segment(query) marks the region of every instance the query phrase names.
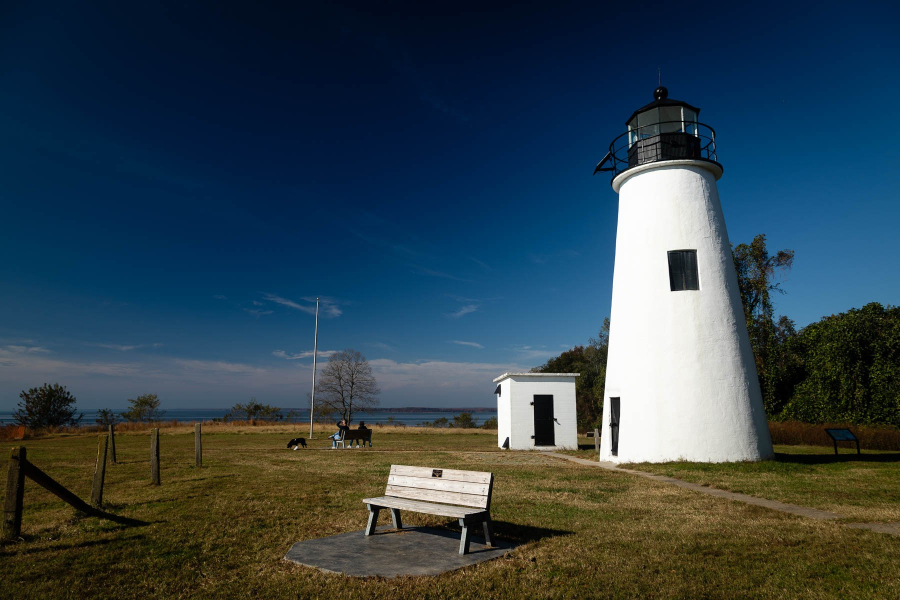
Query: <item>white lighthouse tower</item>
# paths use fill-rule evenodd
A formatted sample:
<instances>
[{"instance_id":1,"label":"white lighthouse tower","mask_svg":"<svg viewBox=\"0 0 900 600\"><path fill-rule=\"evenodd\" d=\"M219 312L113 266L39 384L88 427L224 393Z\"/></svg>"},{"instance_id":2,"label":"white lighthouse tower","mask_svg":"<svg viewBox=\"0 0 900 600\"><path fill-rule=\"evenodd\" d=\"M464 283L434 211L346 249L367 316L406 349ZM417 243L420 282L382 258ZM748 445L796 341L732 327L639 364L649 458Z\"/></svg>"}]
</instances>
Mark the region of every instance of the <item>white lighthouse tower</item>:
<instances>
[{"instance_id":1,"label":"white lighthouse tower","mask_svg":"<svg viewBox=\"0 0 900 600\"><path fill-rule=\"evenodd\" d=\"M609 152L595 170L613 172L612 187L619 195L619 208L600 460L618 462L659 462L679 460L714 462L758 460L774 456L716 182L724 172L716 157L714 129L698 121L699 108L669 98L665 86L654 91L654 101L637 110L626 122L628 130L611 143Z\"/></svg>"}]
</instances>

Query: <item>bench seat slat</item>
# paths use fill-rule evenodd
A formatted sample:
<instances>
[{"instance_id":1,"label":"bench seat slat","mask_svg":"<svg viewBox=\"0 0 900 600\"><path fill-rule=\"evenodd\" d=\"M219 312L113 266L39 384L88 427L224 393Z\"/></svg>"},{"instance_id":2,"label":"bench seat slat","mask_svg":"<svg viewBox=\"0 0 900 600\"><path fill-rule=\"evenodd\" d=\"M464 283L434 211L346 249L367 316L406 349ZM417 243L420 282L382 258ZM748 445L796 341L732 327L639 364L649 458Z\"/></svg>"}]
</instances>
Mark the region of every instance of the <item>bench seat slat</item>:
<instances>
[{"instance_id":1,"label":"bench seat slat","mask_svg":"<svg viewBox=\"0 0 900 600\"><path fill-rule=\"evenodd\" d=\"M445 491L388 485L385 490L385 495L388 496L417 500L485 509L489 504L489 498L485 495L477 495L467 494Z\"/></svg>"},{"instance_id":2,"label":"bench seat slat","mask_svg":"<svg viewBox=\"0 0 900 600\"><path fill-rule=\"evenodd\" d=\"M477 514L487 512L483 509L473 508L467 508L459 506L453 506L429 502L424 502L401 498L386 496L377 498L367 498L363 500L364 503L385 508L392 508L455 518L461 518Z\"/></svg>"},{"instance_id":3,"label":"bench seat slat","mask_svg":"<svg viewBox=\"0 0 900 600\"><path fill-rule=\"evenodd\" d=\"M435 490L453 492L483 496L488 494L490 483L477 483L449 480L443 478L423 477L415 477L396 475L390 475L388 481L388 485Z\"/></svg>"},{"instance_id":4,"label":"bench seat slat","mask_svg":"<svg viewBox=\"0 0 900 600\"><path fill-rule=\"evenodd\" d=\"M446 469L439 469L442 471L440 479L447 480L489 484L491 481L491 473L487 472L469 471ZM427 467L422 467L399 465L392 465L390 472L391 475L432 478L434 469Z\"/></svg>"}]
</instances>

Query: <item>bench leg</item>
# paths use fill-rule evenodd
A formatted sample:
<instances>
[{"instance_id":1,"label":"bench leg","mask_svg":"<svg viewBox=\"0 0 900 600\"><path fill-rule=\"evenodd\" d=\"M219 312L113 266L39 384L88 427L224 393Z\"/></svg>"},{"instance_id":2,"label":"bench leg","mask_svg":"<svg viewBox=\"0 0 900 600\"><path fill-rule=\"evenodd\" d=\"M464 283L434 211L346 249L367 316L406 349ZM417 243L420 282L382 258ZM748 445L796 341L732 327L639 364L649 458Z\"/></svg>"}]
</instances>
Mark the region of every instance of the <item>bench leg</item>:
<instances>
[{"instance_id":1,"label":"bench leg","mask_svg":"<svg viewBox=\"0 0 900 600\"><path fill-rule=\"evenodd\" d=\"M493 547L495 547L493 540L491 520L487 516L483 522L483 528L485 540L486 545Z\"/></svg>"},{"instance_id":2,"label":"bench leg","mask_svg":"<svg viewBox=\"0 0 900 600\"><path fill-rule=\"evenodd\" d=\"M367 505L370 514L369 515L368 523L365 532L365 536L371 536L375 531L376 527L380 508L371 505Z\"/></svg>"},{"instance_id":3,"label":"bench leg","mask_svg":"<svg viewBox=\"0 0 900 600\"><path fill-rule=\"evenodd\" d=\"M394 529L402 529L402 524L401 517L399 509L391 508L391 512L393 523Z\"/></svg>"},{"instance_id":4,"label":"bench leg","mask_svg":"<svg viewBox=\"0 0 900 600\"><path fill-rule=\"evenodd\" d=\"M465 519L461 518L459 522L462 528L462 531L459 549L459 554L464 555L469 552L470 538L470 530L467 522Z\"/></svg>"}]
</instances>

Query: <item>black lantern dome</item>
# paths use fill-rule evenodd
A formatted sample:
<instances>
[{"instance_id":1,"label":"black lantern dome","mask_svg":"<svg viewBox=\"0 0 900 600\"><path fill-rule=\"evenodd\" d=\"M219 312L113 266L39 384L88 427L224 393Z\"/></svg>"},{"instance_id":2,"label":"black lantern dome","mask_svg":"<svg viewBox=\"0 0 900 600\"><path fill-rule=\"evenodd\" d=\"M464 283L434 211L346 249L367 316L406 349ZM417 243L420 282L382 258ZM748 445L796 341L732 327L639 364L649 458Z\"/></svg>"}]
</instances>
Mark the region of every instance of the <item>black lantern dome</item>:
<instances>
[{"instance_id":1,"label":"black lantern dome","mask_svg":"<svg viewBox=\"0 0 900 600\"><path fill-rule=\"evenodd\" d=\"M660 85L653 93L654 101L633 112L626 122L627 132L617 137L610 146L610 151L598 165L594 172L612 171L615 176L631 168L660 161L692 159L716 162L715 133L712 128L698 121L700 109L685 102L668 98L668 89Z\"/></svg>"}]
</instances>

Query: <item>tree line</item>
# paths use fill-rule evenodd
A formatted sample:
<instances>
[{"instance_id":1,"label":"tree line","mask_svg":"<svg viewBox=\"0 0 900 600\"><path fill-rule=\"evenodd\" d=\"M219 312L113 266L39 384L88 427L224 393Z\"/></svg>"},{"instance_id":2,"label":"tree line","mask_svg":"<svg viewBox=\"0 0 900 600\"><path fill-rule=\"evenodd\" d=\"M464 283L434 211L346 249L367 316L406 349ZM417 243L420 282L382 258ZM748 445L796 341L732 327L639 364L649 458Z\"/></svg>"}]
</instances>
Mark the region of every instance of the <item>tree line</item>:
<instances>
[{"instance_id":1,"label":"tree line","mask_svg":"<svg viewBox=\"0 0 900 600\"><path fill-rule=\"evenodd\" d=\"M316 386L318 414L338 415L350 423L355 412L367 412L377 407L379 390L370 365L362 354L350 348L332 355L324 368ZM14 411L13 417L16 422L32 429L79 425L84 416L75 409L77 399L64 385L46 383L39 387L21 391L18 411ZM129 400L130 409L119 413L105 407L97 411L96 423L105 426L117 423L120 419L131 422L153 422L161 420L165 413L160 407L161 402L156 394L145 394ZM285 416L280 407L259 403L254 396L248 403L236 403L222 420L244 420L248 421L267 420L281 421ZM291 418L296 414L293 410L286 415Z\"/></svg>"},{"instance_id":2,"label":"tree line","mask_svg":"<svg viewBox=\"0 0 900 600\"><path fill-rule=\"evenodd\" d=\"M52 384L45 383L40 387L21 391L19 407L12 415L16 423L33 429L50 427L73 426L79 425L83 418L83 413L79 414L75 407L77 399L67 388L56 383ZM131 422L150 422L160 420L165 413L160 408L160 400L156 394L146 394L128 400L131 408L118 414L107 408L97 410L96 423L104 426L117 423L120 419Z\"/></svg>"},{"instance_id":3,"label":"tree line","mask_svg":"<svg viewBox=\"0 0 900 600\"><path fill-rule=\"evenodd\" d=\"M779 279L793 266L793 250L768 251L765 234L759 234L749 243L733 247L732 252L743 307L765 409L769 420L796 420L813 423L836 422L900 426L900 308L873 303L822 319L798 330L792 320L785 316L775 317L773 295L783 293ZM552 358L532 372L581 372L576 381L576 406L579 429L598 428L602 414L608 352L610 320L606 318L596 338Z\"/></svg>"}]
</instances>

